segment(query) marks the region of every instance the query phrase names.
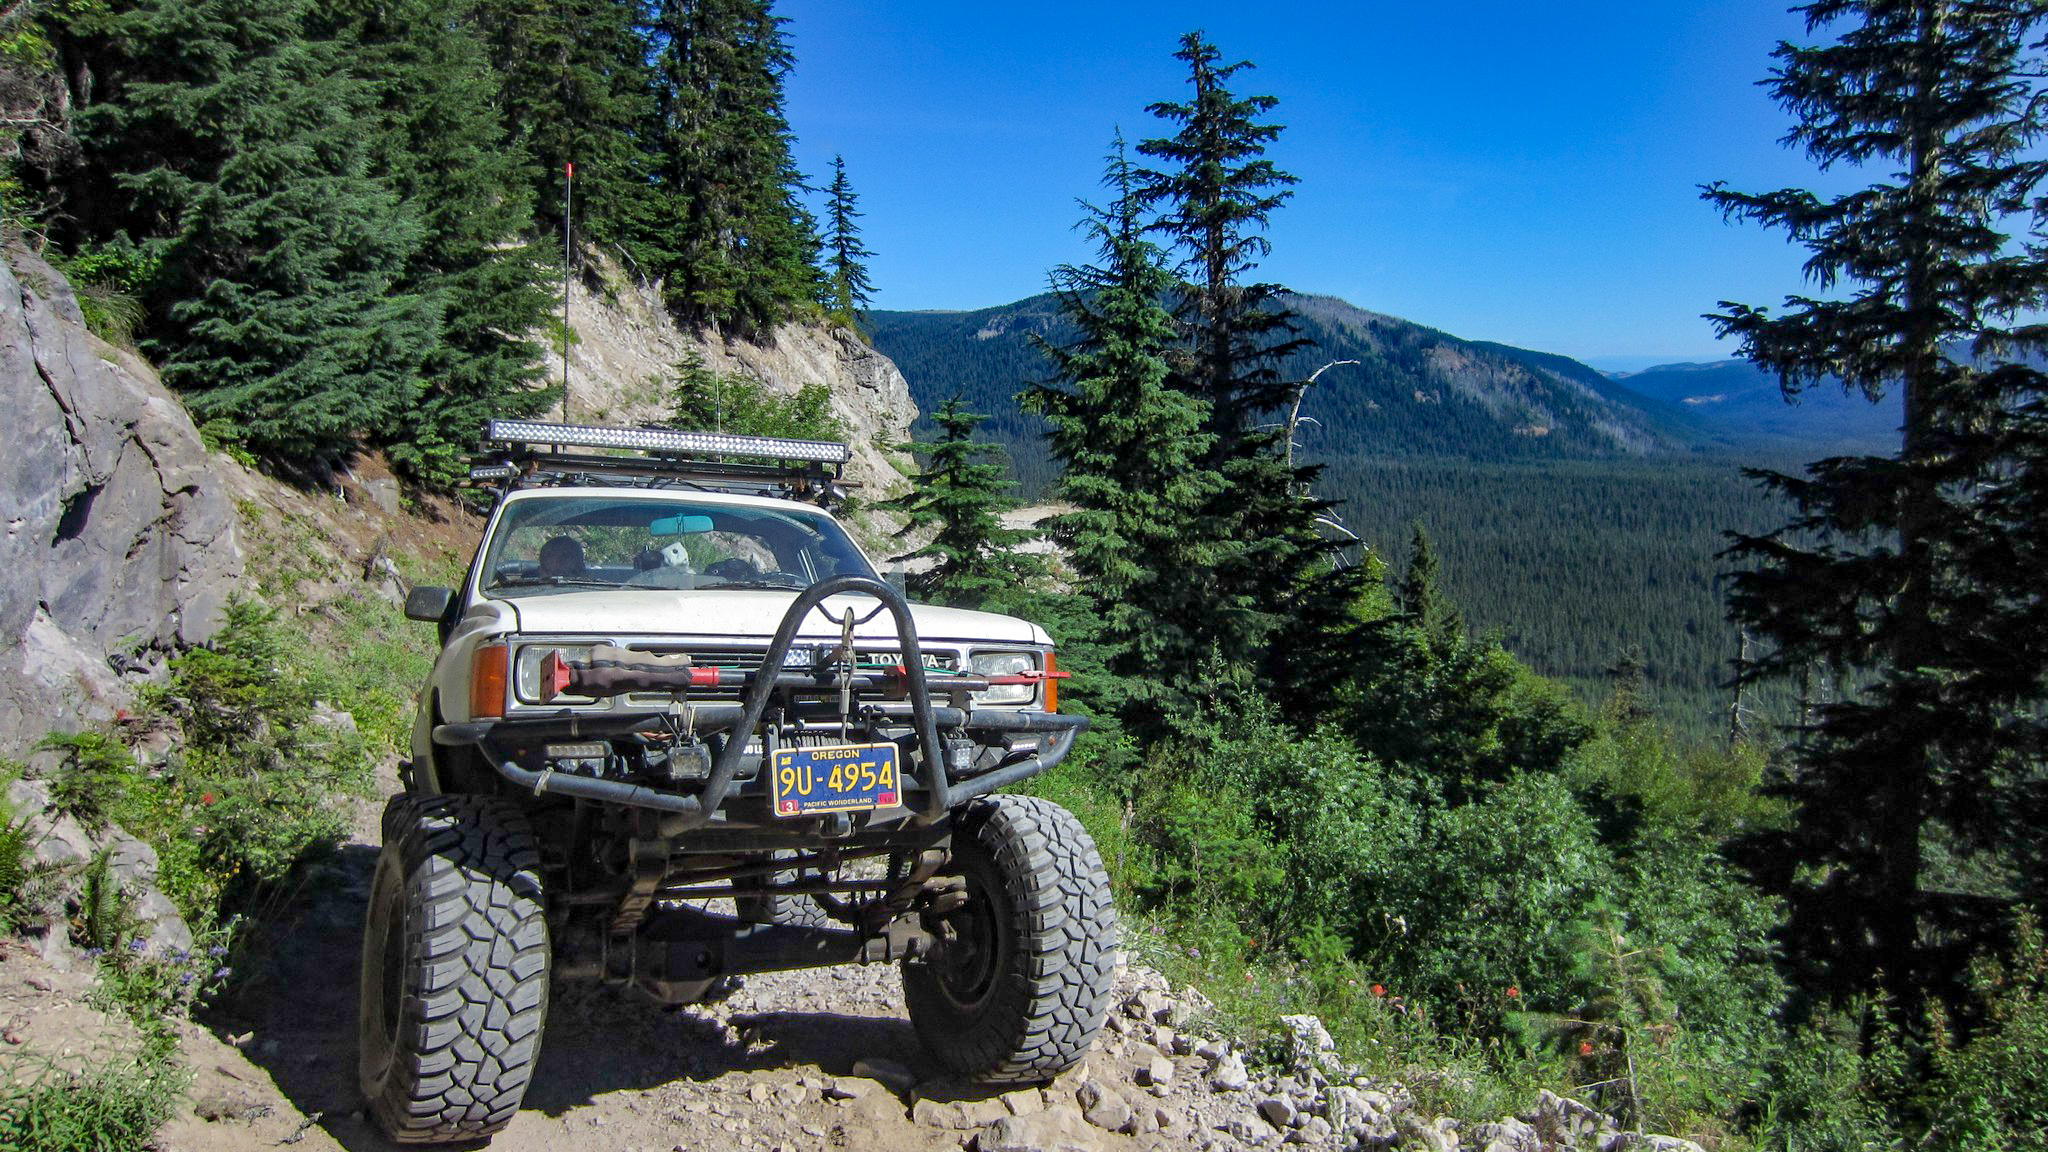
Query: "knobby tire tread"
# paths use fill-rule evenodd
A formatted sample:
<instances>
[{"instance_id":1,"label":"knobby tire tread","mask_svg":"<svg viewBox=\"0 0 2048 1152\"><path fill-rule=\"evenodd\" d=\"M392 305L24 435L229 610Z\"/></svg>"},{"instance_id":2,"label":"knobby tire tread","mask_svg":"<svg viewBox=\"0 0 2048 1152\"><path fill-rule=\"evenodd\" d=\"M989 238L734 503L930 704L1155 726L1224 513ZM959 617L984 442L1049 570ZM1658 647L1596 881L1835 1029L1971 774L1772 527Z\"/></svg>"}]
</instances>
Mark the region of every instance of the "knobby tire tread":
<instances>
[{"instance_id":1,"label":"knobby tire tread","mask_svg":"<svg viewBox=\"0 0 2048 1152\"><path fill-rule=\"evenodd\" d=\"M399 1036L381 1084L364 1083L373 1110L395 1142L436 1143L482 1139L500 1130L515 1116L527 1091L538 1057L547 1005L550 953L537 842L522 811L505 800L478 795L396 796L386 809L383 828L386 846L397 845L398 882L407 886L408 924L392 926L407 931Z\"/></svg>"},{"instance_id":2,"label":"knobby tire tread","mask_svg":"<svg viewBox=\"0 0 2048 1152\"><path fill-rule=\"evenodd\" d=\"M978 802L962 814L954 832L954 852L984 853L1004 886L1012 947L1003 959L998 986L979 1010L963 1017L938 989L936 977L920 964L905 965L905 991L914 1024L929 1048L952 1070L989 1085L1045 1082L1083 1059L1106 1017L1117 957L1117 922L1108 879L1096 847L1078 820L1059 805L1036 797L1001 796Z\"/></svg>"}]
</instances>

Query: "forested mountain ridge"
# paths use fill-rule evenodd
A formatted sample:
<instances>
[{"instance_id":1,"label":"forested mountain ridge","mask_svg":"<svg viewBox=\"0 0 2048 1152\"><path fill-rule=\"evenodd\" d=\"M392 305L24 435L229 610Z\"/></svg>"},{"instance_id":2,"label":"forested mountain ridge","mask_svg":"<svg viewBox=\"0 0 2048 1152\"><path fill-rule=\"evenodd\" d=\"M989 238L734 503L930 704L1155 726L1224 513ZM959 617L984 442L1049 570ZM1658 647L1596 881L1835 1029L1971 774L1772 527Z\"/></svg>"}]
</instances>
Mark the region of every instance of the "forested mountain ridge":
<instances>
[{"instance_id":1,"label":"forested mountain ridge","mask_svg":"<svg viewBox=\"0 0 2048 1152\"><path fill-rule=\"evenodd\" d=\"M1461 338L1399 318L1375 313L1332 297L1287 293L1282 299L1311 345L1281 362L1282 373L1301 380L1331 361L1358 360L1326 372L1302 403L1302 414L1321 425L1303 432L1303 446L1311 458L1452 457L1492 461L1640 457L1689 452L1710 442L1695 420L1679 406L1647 399L1570 358ZM957 391L970 409L990 415L984 430L1010 452L1022 490L1036 494L1052 480L1037 419L1018 410L1014 394L1045 377L1049 368L1037 342L1063 345L1075 337L1049 294L998 307L960 312L874 311L868 320L874 345L902 368L921 410L929 412Z\"/></svg>"},{"instance_id":2,"label":"forested mountain ridge","mask_svg":"<svg viewBox=\"0 0 2048 1152\"><path fill-rule=\"evenodd\" d=\"M1786 401L1778 379L1745 359L1702 363L1672 363L1611 377L1621 390L1650 404L1683 408L1683 417L1707 436L1735 451L1758 449L1796 452L1815 457L1839 454L1884 454L1896 443L1903 412L1896 393L1875 404L1859 394L1845 394L1839 383L1829 382L1802 392L1795 403Z\"/></svg>"}]
</instances>

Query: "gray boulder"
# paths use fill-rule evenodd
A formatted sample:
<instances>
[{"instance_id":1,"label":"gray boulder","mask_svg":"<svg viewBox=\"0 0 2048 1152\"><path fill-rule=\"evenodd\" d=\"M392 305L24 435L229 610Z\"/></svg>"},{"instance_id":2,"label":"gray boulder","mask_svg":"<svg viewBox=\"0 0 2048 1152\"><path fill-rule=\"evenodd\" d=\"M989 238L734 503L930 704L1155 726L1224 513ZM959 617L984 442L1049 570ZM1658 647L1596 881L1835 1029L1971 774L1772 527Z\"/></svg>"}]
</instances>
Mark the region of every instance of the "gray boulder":
<instances>
[{"instance_id":1,"label":"gray boulder","mask_svg":"<svg viewBox=\"0 0 2048 1152\"><path fill-rule=\"evenodd\" d=\"M131 699L119 672L146 667L157 655L210 638L244 566L234 527L234 505L216 459L206 451L189 416L139 359L99 341L87 332L68 284L36 255L13 248L0 266L0 407L10 418L9 451L0 456L0 561L9 575L0 587L0 755L18 757L46 733L108 720Z\"/></svg>"}]
</instances>

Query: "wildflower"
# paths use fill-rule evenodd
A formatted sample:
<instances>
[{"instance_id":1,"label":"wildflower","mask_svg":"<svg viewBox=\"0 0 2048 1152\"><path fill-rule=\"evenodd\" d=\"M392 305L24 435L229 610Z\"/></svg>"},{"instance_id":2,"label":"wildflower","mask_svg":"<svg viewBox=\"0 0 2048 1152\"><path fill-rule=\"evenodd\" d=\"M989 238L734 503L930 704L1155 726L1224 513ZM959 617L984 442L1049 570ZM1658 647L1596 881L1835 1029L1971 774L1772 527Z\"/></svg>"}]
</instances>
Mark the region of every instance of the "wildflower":
<instances>
[{"instance_id":1,"label":"wildflower","mask_svg":"<svg viewBox=\"0 0 2048 1152\"><path fill-rule=\"evenodd\" d=\"M84 954L85 958L90 959L96 959L104 954L106 950L104 948L94 947L86 950Z\"/></svg>"},{"instance_id":2,"label":"wildflower","mask_svg":"<svg viewBox=\"0 0 2048 1152\"><path fill-rule=\"evenodd\" d=\"M1518 987L1511 985L1505 989L1505 994L1508 998L1513 999L1519 998L1520 993Z\"/></svg>"},{"instance_id":3,"label":"wildflower","mask_svg":"<svg viewBox=\"0 0 2048 1152\"><path fill-rule=\"evenodd\" d=\"M178 982L180 987L188 987L196 978L196 973L191 971L187 971L181 974Z\"/></svg>"},{"instance_id":4,"label":"wildflower","mask_svg":"<svg viewBox=\"0 0 2048 1152\"><path fill-rule=\"evenodd\" d=\"M210 979L217 981L225 979L231 974L231 969L223 965L211 974Z\"/></svg>"},{"instance_id":5,"label":"wildflower","mask_svg":"<svg viewBox=\"0 0 2048 1152\"><path fill-rule=\"evenodd\" d=\"M1581 1041L1579 1048L1579 1052L1581 1056L1589 1056L1593 1054L1594 1047L1590 1041Z\"/></svg>"},{"instance_id":6,"label":"wildflower","mask_svg":"<svg viewBox=\"0 0 2048 1152\"><path fill-rule=\"evenodd\" d=\"M214 793L210 792L203 793L200 799L201 806L211 806L216 803L217 799Z\"/></svg>"},{"instance_id":7,"label":"wildflower","mask_svg":"<svg viewBox=\"0 0 2048 1152\"><path fill-rule=\"evenodd\" d=\"M217 959L226 956L229 950L227 947L220 945L215 945L207 948L207 957Z\"/></svg>"},{"instance_id":8,"label":"wildflower","mask_svg":"<svg viewBox=\"0 0 2048 1152\"><path fill-rule=\"evenodd\" d=\"M1380 983L1375 983L1370 987L1371 994L1378 998L1383 998L1387 995L1387 991L1384 985Z\"/></svg>"},{"instance_id":9,"label":"wildflower","mask_svg":"<svg viewBox=\"0 0 2048 1152\"><path fill-rule=\"evenodd\" d=\"M148 941L143 937L138 936L133 938L129 941L127 946L130 951L140 954L146 950L148 946Z\"/></svg>"}]
</instances>

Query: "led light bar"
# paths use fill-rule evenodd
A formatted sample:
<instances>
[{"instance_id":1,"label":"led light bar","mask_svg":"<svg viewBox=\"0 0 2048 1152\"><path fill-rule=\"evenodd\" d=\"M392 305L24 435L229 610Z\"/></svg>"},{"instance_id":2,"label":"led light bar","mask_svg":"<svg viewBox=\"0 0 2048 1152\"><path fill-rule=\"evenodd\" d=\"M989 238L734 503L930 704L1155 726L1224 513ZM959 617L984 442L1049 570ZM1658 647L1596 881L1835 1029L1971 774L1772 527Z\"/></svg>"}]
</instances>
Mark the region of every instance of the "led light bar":
<instances>
[{"instance_id":1,"label":"led light bar","mask_svg":"<svg viewBox=\"0 0 2048 1152\"><path fill-rule=\"evenodd\" d=\"M544 422L495 420L488 422L485 440L507 444L640 450L648 452L842 464L851 458L849 446L833 442L732 435L724 433L584 426Z\"/></svg>"},{"instance_id":2,"label":"led light bar","mask_svg":"<svg viewBox=\"0 0 2048 1152\"><path fill-rule=\"evenodd\" d=\"M516 466L509 464L498 464L496 465L480 466L471 468L469 474L471 481L481 481L510 479L519 475L520 471Z\"/></svg>"}]
</instances>

